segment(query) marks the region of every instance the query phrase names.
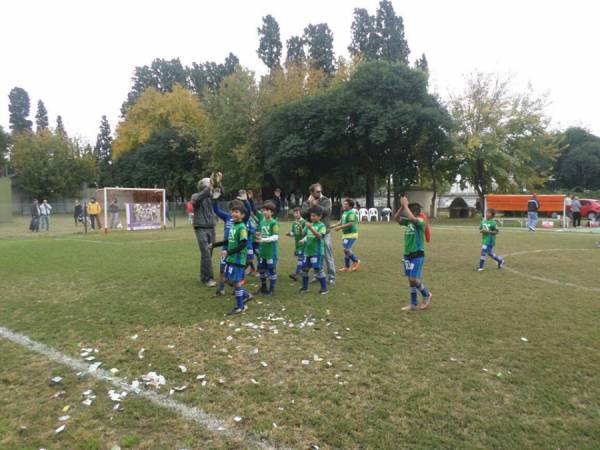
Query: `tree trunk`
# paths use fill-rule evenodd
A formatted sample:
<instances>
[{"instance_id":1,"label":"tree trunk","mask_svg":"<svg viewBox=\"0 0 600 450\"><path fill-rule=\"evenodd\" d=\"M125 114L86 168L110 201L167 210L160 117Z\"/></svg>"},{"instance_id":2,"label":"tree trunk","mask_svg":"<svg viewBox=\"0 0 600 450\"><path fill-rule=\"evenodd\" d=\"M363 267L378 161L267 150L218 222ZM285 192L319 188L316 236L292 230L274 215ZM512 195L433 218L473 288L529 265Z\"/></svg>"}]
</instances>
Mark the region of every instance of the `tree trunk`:
<instances>
[{"instance_id":1,"label":"tree trunk","mask_svg":"<svg viewBox=\"0 0 600 450\"><path fill-rule=\"evenodd\" d=\"M366 209L374 207L375 175L372 173L368 173L366 179Z\"/></svg>"},{"instance_id":2,"label":"tree trunk","mask_svg":"<svg viewBox=\"0 0 600 450\"><path fill-rule=\"evenodd\" d=\"M431 203L430 208L430 216L431 218L435 218L436 209L435 208L437 196L437 182L432 170L432 186L433 194Z\"/></svg>"},{"instance_id":3,"label":"tree trunk","mask_svg":"<svg viewBox=\"0 0 600 450\"><path fill-rule=\"evenodd\" d=\"M391 209L391 175L388 175L387 178L387 207Z\"/></svg>"}]
</instances>

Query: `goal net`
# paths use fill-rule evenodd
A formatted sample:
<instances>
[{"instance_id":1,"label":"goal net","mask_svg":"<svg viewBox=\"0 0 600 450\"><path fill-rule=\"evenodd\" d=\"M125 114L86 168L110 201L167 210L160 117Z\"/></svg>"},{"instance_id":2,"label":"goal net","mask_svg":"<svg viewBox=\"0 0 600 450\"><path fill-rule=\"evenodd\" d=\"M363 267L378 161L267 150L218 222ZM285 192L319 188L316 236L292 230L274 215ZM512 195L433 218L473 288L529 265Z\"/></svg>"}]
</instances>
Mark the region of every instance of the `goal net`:
<instances>
[{"instance_id":1,"label":"goal net","mask_svg":"<svg viewBox=\"0 0 600 450\"><path fill-rule=\"evenodd\" d=\"M122 188L108 187L96 190L96 200L101 206L101 216L105 230L125 229L131 231L160 229L166 226L166 191L162 189L138 188Z\"/></svg>"}]
</instances>

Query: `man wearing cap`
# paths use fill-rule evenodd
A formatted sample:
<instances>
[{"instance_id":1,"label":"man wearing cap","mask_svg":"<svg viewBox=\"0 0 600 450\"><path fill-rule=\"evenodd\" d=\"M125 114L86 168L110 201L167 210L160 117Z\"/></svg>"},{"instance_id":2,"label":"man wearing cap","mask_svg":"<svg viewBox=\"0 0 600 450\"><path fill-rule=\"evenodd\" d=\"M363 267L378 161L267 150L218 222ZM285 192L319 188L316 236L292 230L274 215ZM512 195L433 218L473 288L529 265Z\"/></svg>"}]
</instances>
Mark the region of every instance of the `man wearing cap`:
<instances>
[{"instance_id":1,"label":"man wearing cap","mask_svg":"<svg viewBox=\"0 0 600 450\"><path fill-rule=\"evenodd\" d=\"M201 255L200 262L200 281L210 288L216 286L214 279L211 256L212 254L210 246L216 241L215 236L215 232L216 218L213 209L212 203L213 181L209 178L203 178L198 183L198 192L192 195L191 202L193 209L193 227Z\"/></svg>"},{"instance_id":2,"label":"man wearing cap","mask_svg":"<svg viewBox=\"0 0 600 450\"><path fill-rule=\"evenodd\" d=\"M528 229L535 233L538 219L538 212L540 205L537 199L536 193L533 193L532 196L528 202Z\"/></svg>"}]
</instances>

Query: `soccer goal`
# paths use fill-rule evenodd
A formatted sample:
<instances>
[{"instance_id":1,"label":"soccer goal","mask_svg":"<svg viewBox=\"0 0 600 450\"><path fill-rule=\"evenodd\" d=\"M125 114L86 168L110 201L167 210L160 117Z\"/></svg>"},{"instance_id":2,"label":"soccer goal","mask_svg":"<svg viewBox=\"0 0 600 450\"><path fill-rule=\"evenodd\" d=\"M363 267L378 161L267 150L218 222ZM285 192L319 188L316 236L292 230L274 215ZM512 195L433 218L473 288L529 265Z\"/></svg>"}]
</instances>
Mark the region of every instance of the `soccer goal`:
<instances>
[{"instance_id":1,"label":"soccer goal","mask_svg":"<svg viewBox=\"0 0 600 450\"><path fill-rule=\"evenodd\" d=\"M489 208L494 208L498 212L515 212L526 213L528 202L532 195L491 194L485 196L485 211ZM537 212L548 213L555 213L557 218L551 218L543 219L542 222L545 226L544 222L553 225L555 221L565 227L567 226L567 220L564 200L566 195L546 195L542 194L536 196L540 206ZM519 222L520 226L525 226L527 218L503 217L496 218L502 225L504 221L514 220Z\"/></svg>"},{"instance_id":2,"label":"soccer goal","mask_svg":"<svg viewBox=\"0 0 600 450\"><path fill-rule=\"evenodd\" d=\"M96 200L102 208L101 216L104 220L104 231L120 229L125 229L131 231L160 229L166 227L167 215L166 191L164 189L107 187L96 191Z\"/></svg>"}]
</instances>

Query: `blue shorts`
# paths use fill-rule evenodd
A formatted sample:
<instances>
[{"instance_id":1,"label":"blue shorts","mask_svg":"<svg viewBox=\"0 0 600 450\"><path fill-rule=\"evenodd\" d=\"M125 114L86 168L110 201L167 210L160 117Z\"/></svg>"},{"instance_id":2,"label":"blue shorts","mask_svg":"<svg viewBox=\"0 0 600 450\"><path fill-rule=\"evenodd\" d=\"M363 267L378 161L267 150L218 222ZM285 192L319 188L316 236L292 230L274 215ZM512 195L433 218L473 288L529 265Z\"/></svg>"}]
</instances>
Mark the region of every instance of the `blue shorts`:
<instances>
[{"instance_id":1,"label":"blue shorts","mask_svg":"<svg viewBox=\"0 0 600 450\"><path fill-rule=\"evenodd\" d=\"M344 238L342 242L343 248L346 250L350 250L356 241L356 238Z\"/></svg>"},{"instance_id":2,"label":"blue shorts","mask_svg":"<svg viewBox=\"0 0 600 450\"><path fill-rule=\"evenodd\" d=\"M294 253L294 255L298 257L298 259L299 259L303 260L304 256L304 250L302 249L300 250L296 250Z\"/></svg>"},{"instance_id":3,"label":"blue shorts","mask_svg":"<svg viewBox=\"0 0 600 450\"><path fill-rule=\"evenodd\" d=\"M245 279L245 268L241 266L230 264L226 264L224 271L226 280L232 283L237 283Z\"/></svg>"},{"instance_id":4,"label":"blue shorts","mask_svg":"<svg viewBox=\"0 0 600 450\"><path fill-rule=\"evenodd\" d=\"M323 256L304 256L302 270L308 272L311 268L315 271L320 272L323 267Z\"/></svg>"},{"instance_id":5,"label":"blue shorts","mask_svg":"<svg viewBox=\"0 0 600 450\"><path fill-rule=\"evenodd\" d=\"M403 261L404 267L405 275L410 278L418 279L422 278L422 272L425 260L425 257L417 257L410 259L404 257Z\"/></svg>"},{"instance_id":6,"label":"blue shorts","mask_svg":"<svg viewBox=\"0 0 600 450\"><path fill-rule=\"evenodd\" d=\"M492 244L482 244L482 253L488 255L492 255L493 253L493 249L494 245Z\"/></svg>"},{"instance_id":7,"label":"blue shorts","mask_svg":"<svg viewBox=\"0 0 600 450\"><path fill-rule=\"evenodd\" d=\"M260 270L274 270L277 264L277 260L276 258L272 259L267 259L258 257L258 263L257 268Z\"/></svg>"}]
</instances>

